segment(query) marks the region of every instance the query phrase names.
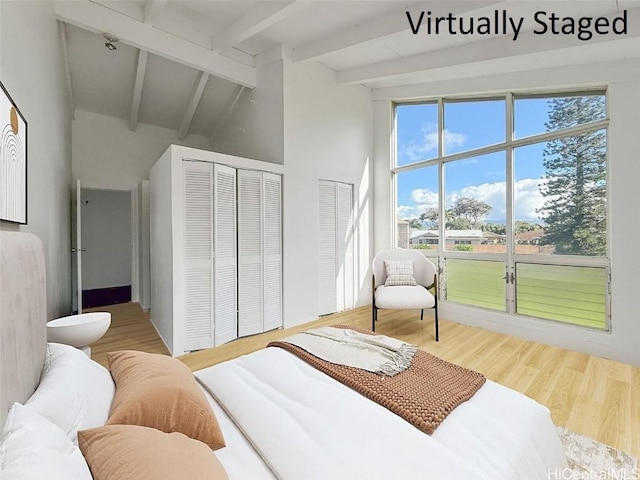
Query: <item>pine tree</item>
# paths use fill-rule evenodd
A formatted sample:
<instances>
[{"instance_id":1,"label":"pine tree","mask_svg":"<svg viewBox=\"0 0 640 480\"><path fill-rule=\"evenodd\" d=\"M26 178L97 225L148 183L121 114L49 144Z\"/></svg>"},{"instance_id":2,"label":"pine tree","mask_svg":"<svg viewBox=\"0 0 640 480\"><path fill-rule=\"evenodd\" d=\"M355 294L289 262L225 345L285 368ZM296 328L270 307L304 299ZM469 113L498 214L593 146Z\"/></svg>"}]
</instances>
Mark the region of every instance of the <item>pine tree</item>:
<instances>
[{"instance_id":1,"label":"pine tree","mask_svg":"<svg viewBox=\"0 0 640 480\"><path fill-rule=\"evenodd\" d=\"M546 171L540 190L546 200L539 212L546 224L545 229L544 244L554 245L556 254L606 256L606 134L605 129L562 138L548 142L543 153L543 161ZM549 119L545 126L549 132L605 118L605 101L603 96L577 96L557 98L549 101Z\"/></svg>"}]
</instances>

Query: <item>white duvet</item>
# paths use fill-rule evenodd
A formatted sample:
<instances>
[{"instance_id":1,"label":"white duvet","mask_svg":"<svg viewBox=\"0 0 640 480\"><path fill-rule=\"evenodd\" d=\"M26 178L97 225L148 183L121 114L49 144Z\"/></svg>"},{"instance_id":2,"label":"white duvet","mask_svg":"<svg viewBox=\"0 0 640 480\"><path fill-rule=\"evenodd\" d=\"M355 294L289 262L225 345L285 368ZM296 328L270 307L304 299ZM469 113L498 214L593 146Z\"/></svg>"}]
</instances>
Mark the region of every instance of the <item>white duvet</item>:
<instances>
[{"instance_id":1,"label":"white duvet","mask_svg":"<svg viewBox=\"0 0 640 480\"><path fill-rule=\"evenodd\" d=\"M559 438L547 408L516 392L489 381L468 401L456 408L430 437L389 411L315 369L293 355L279 348L268 348L197 372L196 377L216 399L246 436L277 478L288 480L321 479L487 479L547 479L550 471L565 467L566 463Z\"/></svg>"}]
</instances>

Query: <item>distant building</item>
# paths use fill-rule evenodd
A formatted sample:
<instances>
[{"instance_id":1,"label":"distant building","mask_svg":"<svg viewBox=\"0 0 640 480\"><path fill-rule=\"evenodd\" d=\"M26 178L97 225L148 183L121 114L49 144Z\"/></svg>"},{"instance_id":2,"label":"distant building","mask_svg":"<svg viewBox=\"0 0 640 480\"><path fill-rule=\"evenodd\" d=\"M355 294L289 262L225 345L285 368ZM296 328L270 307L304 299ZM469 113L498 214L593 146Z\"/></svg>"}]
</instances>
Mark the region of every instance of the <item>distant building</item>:
<instances>
[{"instance_id":1,"label":"distant building","mask_svg":"<svg viewBox=\"0 0 640 480\"><path fill-rule=\"evenodd\" d=\"M445 235L446 243L456 245L480 245L483 240L483 231L479 230L446 230ZM410 233L409 242L410 245L439 245L438 230L415 230Z\"/></svg>"},{"instance_id":2,"label":"distant building","mask_svg":"<svg viewBox=\"0 0 640 480\"><path fill-rule=\"evenodd\" d=\"M540 245L545 233L543 229L538 229L536 230L528 231L520 233L515 236L516 244L525 245Z\"/></svg>"},{"instance_id":3,"label":"distant building","mask_svg":"<svg viewBox=\"0 0 640 480\"><path fill-rule=\"evenodd\" d=\"M484 245L492 245L505 244L506 240L506 235L499 234L491 232L486 232L486 230L483 234L483 238L481 243Z\"/></svg>"},{"instance_id":4,"label":"distant building","mask_svg":"<svg viewBox=\"0 0 640 480\"><path fill-rule=\"evenodd\" d=\"M398 220L397 225L397 247L405 249L408 248L409 243L410 225L406 220Z\"/></svg>"}]
</instances>

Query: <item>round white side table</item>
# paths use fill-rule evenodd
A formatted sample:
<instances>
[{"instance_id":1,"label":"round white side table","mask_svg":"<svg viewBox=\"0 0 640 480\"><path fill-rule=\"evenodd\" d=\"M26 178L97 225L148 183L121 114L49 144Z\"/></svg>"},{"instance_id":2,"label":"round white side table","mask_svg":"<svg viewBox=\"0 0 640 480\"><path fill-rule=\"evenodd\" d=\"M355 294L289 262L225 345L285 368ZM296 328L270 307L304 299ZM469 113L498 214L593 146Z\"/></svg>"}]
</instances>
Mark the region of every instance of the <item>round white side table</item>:
<instances>
[{"instance_id":1,"label":"round white side table","mask_svg":"<svg viewBox=\"0 0 640 480\"><path fill-rule=\"evenodd\" d=\"M111 314L108 312L91 312L63 317L47 322L47 338L49 342L61 343L73 346L80 349L90 357L92 352L89 345L100 339L107 331L111 323Z\"/></svg>"}]
</instances>

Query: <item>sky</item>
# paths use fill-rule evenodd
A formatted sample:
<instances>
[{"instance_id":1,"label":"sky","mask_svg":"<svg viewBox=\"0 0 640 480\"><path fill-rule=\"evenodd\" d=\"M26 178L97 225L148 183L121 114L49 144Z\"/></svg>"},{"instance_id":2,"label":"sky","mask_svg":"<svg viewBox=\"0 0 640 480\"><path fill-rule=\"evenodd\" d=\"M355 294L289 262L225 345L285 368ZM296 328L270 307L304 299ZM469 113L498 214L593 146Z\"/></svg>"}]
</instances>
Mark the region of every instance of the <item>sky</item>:
<instances>
[{"instance_id":1,"label":"sky","mask_svg":"<svg viewBox=\"0 0 640 480\"><path fill-rule=\"evenodd\" d=\"M469 196L487 203L493 207L485 221L491 223L506 224L506 152L499 152L445 164L445 189L446 207L450 207L458 196ZM483 101L445 103L445 155L505 142L505 100L487 100ZM397 107L397 161L399 166L438 157L437 104L402 105ZM536 210L543 206L545 200L539 191L544 182L543 150L546 144L542 143L516 149L514 159L515 189L515 220L542 223ZM434 166L398 174L398 216L405 219L416 218L425 208L437 207L438 193L438 168ZM544 123L548 120L548 100L543 98L516 99L514 125L516 139L548 131Z\"/></svg>"}]
</instances>

